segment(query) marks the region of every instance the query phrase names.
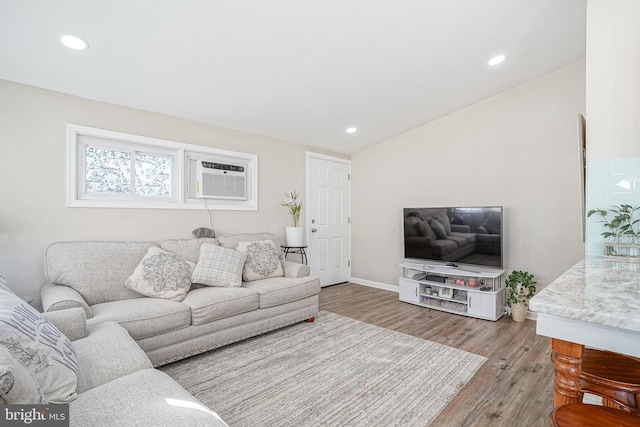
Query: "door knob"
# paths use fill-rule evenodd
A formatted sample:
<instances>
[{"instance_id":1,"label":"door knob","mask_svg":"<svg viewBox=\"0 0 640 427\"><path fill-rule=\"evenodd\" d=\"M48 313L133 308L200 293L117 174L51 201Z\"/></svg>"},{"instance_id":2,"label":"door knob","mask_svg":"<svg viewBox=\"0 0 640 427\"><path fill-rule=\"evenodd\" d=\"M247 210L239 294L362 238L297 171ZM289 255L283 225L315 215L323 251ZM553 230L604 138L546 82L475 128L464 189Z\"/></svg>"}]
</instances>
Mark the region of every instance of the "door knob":
<instances>
[{"instance_id":1,"label":"door knob","mask_svg":"<svg viewBox=\"0 0 640 427\"><path fill-rule=\"evenodd\" d=\"M316 228L312 228L311 231L313 233L317 232L317 229Z\"/></svg>"}]
</instances>

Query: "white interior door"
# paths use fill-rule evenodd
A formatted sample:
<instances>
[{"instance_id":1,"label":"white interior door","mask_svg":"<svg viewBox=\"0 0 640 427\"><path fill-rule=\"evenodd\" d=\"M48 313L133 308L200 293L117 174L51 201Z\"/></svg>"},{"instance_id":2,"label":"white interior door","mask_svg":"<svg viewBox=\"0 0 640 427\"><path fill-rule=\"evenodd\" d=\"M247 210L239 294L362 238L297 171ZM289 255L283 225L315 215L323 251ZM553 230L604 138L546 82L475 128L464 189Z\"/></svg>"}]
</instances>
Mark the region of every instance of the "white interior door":
<instances>
[{"instance_id":1,"label":"white interior door","mask_svg":"<svg viewBox=\"0 0 640 427\"><path fill-rule=\"evenodd\" d=\"M308 252L309 264L312 274L319 276L321 287L339 283L348 282L350 275L350 250L349 205L350 201L349 186L349 162L343 159L308 153L307 184L307 207Z\"/></svg>"}]
</instances>

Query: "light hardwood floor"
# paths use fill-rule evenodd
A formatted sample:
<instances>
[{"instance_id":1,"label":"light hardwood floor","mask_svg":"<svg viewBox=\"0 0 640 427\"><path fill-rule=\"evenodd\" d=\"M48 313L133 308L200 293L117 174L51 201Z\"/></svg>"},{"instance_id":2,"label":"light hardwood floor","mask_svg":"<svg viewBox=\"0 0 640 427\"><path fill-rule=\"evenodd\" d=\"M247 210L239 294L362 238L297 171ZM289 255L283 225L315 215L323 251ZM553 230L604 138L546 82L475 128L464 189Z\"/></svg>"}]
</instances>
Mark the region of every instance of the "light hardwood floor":
<instances>
[{"instance_id":1,"label":"light hardwood floor","mask_svg":"<svg viewBox=\"0 0 640 427\"><path fill-rule=\"evenodd\" d=\"M523 323L517 323L505 317L496 322L475 319L421 307L399 301L396 293L348 283L323 288L320 294L320 309L365 322L450 346L487 357L487 361L473 378L439 416L431 426L436 427L460 427L464 426L485 427L539 427L548 426L547 417L553 406L553 385L554 371L550 358L550 339L535 334L535 321L527 320Z\"/></svg>"}]
</instances>

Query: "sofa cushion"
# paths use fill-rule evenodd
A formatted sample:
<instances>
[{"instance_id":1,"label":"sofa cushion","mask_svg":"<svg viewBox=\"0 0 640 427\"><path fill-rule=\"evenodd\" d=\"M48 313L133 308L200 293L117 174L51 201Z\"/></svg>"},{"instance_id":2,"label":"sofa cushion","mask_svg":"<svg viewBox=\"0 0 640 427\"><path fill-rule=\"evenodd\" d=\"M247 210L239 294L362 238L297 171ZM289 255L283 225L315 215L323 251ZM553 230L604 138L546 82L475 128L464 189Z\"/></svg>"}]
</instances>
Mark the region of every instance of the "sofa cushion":
<instances>
[{"instance_id":1,"label":"sofa cushion","mask_svg":"<svg viewBox=\"0 0 640 427\"><path fill-rule=\"evenodd\" d=\"M242 275L243 267L247 257L246 254L225 247L221 247L213 244L203 244L200 250L200 254L198 262L192 274L192 282L203 284L210 286L233 287L238 287L242 285Z\"/></svg>"},{"instance_id":2,"label":"sofa cushion","mask_svg":"<svg viewBox=\"0 0 640 427\"><path fill-rule=\"evenodd\" d=\"M191 277L195 264L175 254L162 249L158 247L150 247L147 253L142 259L132 274L125 282L126 287L143 295L151 297L164 298L176 301L182 301L191 287Z\"/></svg>"},{"instance_id":3,"label":"sofa cushion","mask_svg":"<svg viewBox=\"0 0 640 427\"><path fill-rule=\"evenodd\" d=\"M455 242L458 248L462 248L471 244L466 237L462 236L458 234L459 235L450 234L452 235L447 236L447 240L449 240Z\"/></svg>"},{"instance_id":4,"label":"sofa cushion","mask_svg":"<svg viewBox=\"0 0 640 427\"><path fill-rule=\"evenodd\" d=\"M283 268L280 260L278 248L273 240L264 240L266 241L244 242L239 242L237 246L236 250L247 254L247 258L243 270L243 281L247 282L261 279L284 276Z\"/></svg>"},{"instance_id":5,"label":"sofa cushion","mask_svg":"<svg viewBox=\"0 0 640 427\"><path fill-rule=\"evenodd\" d=\"M432 251L435 256L445 256L455 251L458 247L457 243L451 240L443 239L439 239L432 242L431 247Z\"/></svg>"},{"instance_id":6,"label":"sofa cushion","mask_svg":"<svg viewBox=\"0 0 640 427\"><path fill-rule=\"evenodd\" d=\"M48 402L53 403L67 403L76 398L77 374L77 362L75 350L70 341L51 323L32 307L14 294L0 290L0 345L4 346L14 357L23 363L35 377Z\"/></svg>"},{"instance_id":7,"label":"sofa cushion","mask_svg":"<svg viewBox=\"0 0 640 427\"><path fill-rule=\"evenodd\" d=\"M454 240L458 243L460 247L467 245L475 245L477 235L474 233L456 232L452 232L446 239Z\"/></svg>"},{"instance_id":8,"label":"sofa cushion","mask_svg":"<svg viewBox=\"0 0 640 427\"><path fill-rule=\"evenodd\" d=\"M206 323L249 311L255 310L259 308L259 296L257 292L243 287L206 287L190 291L182 303L191 308L191 321L192 325L197 325Z\"/></svg>"},{"instance_id":9,"label":"sofa cushion","mask_svg":"<svg viewBox=\"0 0 640 427\"><path fill-rule=\"evenodd\" d=\"M186 327L191 323L191 315L189 307L179 302L164 299L145 297L145 298L116 301L99 304L92 306L93 317L87 320L88 327L107 321L114 321L118 323L128 331L132 338L139 339L157 335Z\"/></svg>"},{"instance_id":10,"label":"sofa cushion","mask_svg":"<svg viewBox=\"0 0 640 427\"><path fill-rule=\"evenodd\" d=\"M193 239L171 239L160 241L160 248L177 255L195 264L198 262L200 248L203 243L219 244L218 240L214 238L200 238L196 239L192 238Z\"/></svg>"},{"instance_id":11,"label":"sofa cushion","mask_svg":"<svg viewBox=\"0 0 640 427\"><path fill-rule=\"evenodd\" d=\"M78 393L82 393L88 390L106 383L115 379L143 369L151 369L152 365L148 358L124 328L115 322L103 322L89 328L87 337L73 342L76 349L78 358Z\"/></svg>"},{"instance_id":12,"label":"sofa cushion","mask_svg":"<svg viewBox=\"0 0 640 427\"><path fill-rule=\"evenodd\" d=\"M275 234L269 233L263 232L265 233L247 233L231 235L221 236L218 237L218 240L221 246L228 248L235 249L240 242L251 242L269 240L277 241Z\"/></svg>"},{"instance_id":13,"label":"sofa cushion","mask_svg":"<svg viewBox=\"0 0 640 427\"><path fill-rule=\"evenodd\" d=\"M313 276L301 278L285 278L287 277L265 279L251 282L244 282L243 287L259 292L259 300L260 308L270 307L302 299L320 293L320 283L318 278Z\"/></svg>"},{"instance_id":14,"label":"sofa cushion","mask_svg":"<svg viewBox=\"0 0 640 427\"><path fill-rule=\"evenodd\" d=\"M74 427L88 427L101 426L105 427L140 426L197 426L228 427L218 415L202 404L166 374L156 369L145 369L119 378L80 394L77 400L69 404L69 415Z\"/></svg>"},{"instance_id":15,"label":"sofa cushion","mask_svg":"<svg viewBox=\"0 0 640 427\"><path fill-rule=\"evenodd\" d=\"M48 403L40 387L32 373L4 347L0 345L0 404L44 404Z\"/></svg>"},{"instance_id":16,"label":"sofa cushion","mask_svg":"<svg viewBox=\"0 0 640 427\"><path fill-rule=\"evenodd\" d=\"M47 282L69 286L79 292L90 306L99 303L134 298L142 298L140 294L129 289L124 286L125 281L132 273L149 248L158 244L150 242L61 242L55 243L48 247L45 254L45 271Z\"/></svg>"}]
</instances>

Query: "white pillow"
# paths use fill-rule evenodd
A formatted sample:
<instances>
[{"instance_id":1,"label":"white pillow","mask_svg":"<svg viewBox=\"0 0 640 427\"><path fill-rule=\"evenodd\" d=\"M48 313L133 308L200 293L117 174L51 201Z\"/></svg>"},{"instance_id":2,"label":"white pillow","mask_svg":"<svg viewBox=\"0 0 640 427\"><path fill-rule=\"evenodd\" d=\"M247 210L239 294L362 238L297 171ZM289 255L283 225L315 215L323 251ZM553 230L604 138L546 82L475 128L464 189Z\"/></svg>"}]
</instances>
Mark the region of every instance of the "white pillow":
<instances>
[{"instance_id":1,"label":"white pillow","mask_svg":"<svg viewBox=\"0 0 640 427\"><path fill-rule=\"evenodd\" d=\"M200 247L199 260L193 272L191 280L194 283L201 283L209 286L228 287L240 287L242 284L242 272L247 256L246 254L235 250L219 246L215 244L205 243Z\"/></svg>"},{"instance_id":2,"label":"white pillow","mask_svg":"<svg viewBox=\"0 0 640 427\"><path fill-rule=\"evenodd\" d=\"M278 248L273 240L263 240L265 241L243 242L238 243L237 250L247 254L247 259L244 265L243 272L243 281L253 281L261 279L284 276L284 272L280 260Z\"/></svg>"},{"instance_id":3,"label":"white pillow","mask_svg":"<svg viewBox=\"0 0 640 427\"><path fill-rule=\"evenodd\" d=\"M70 341L51 323L32 307L14 294L0 290L0 345L4 347L33 374L49 403L68 403L76 399L77 375L77 361L75 349Z\"/></svg>"},{"instance_id":4,"label":"white pillow","mask_svg":"<svg viewBox=\"0 0 640 427\"><path fill-rule=\"evenodd\" d=\"M4 347L0 345L0 404L48 404L45 397L35 378L29 370Z\"/></svg>"},{"instance_id":5,"label":"white pillow","mask_svg":"<svg viewBox=\"0 0 640 427\"><path fill-rule=\"evenodd\" d=\"M175 301L182 301L185 297L191 286L191 277L195 264L177 255L164 250L158 247L150 247L132 274L125 282L126 287L145 296L169 299Z\"/></svg>"}]
</instances>

